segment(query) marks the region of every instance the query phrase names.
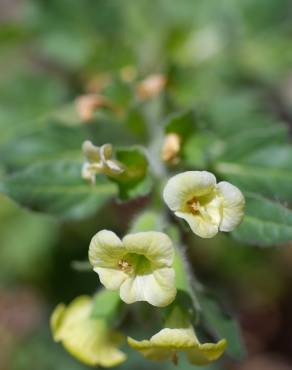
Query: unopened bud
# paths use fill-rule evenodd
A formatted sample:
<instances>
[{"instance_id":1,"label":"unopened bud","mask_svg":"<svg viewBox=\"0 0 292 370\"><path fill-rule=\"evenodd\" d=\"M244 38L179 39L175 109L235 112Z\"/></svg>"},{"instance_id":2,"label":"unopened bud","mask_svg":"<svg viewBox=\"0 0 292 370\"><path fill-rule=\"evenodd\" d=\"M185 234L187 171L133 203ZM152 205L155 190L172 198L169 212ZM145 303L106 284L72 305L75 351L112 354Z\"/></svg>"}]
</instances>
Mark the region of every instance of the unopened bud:
<instances>
[{"instance_id":1,"label":"unopened bud","mask_svg":"<svg viewBox=\"0 0 292 370\"><path fill-rule=\"evenodd\" d=\"M149 76L140 82L136 87L136 91L139 98L139 99L143 100L147 100L152 98L160 94L166 85L167 80L165 76L161 74L154 74Z\"/></svg>"},{"instance_id":2,"label":"unopened bud","mask_svg":"<svg viewBox=\"0 0 292 370\"><path fill-rule=\"evenodd\" d=\"M162 160L166 162L168 162L172 164L177 164L179 161L179 154L181 146L181 137L176 133L170 133L166 135L162 149L161 156Z\"/></svg>"},{"instance_id":3,"label":"unopened bud","mask_svg":"<svg viewBox=\"0 0 292 370\"><path fill-rule=\"evenodd\" d=\"M92 120L95 111L102 107L109 107L110 105L108 101L105 97L101 95L92 94L88 94L86 95L82 95L76 98L76 108L78 113L80 117L83 122L88 122Z\"/></svg>"}]
</instances>

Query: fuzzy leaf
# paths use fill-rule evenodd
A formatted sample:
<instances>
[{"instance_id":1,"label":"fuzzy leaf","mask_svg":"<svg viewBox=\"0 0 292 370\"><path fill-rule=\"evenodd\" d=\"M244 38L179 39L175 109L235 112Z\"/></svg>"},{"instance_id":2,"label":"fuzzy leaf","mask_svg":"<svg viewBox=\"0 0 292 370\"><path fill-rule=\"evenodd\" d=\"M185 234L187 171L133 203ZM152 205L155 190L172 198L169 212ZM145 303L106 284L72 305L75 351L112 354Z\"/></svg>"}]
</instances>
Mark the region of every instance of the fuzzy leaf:
<instances>
[{"instance_id":1,"label":"fuzzy leaf","mask_svg":"<svg viewBox=\"0 0 292 370\"><path fill-rule=\"evenodd\" d=\"M265 164L251 164L228 162L220 162L215 165L215 169L221 177L237 186L244 191L258 193L268 197L285 201L292 200L292 194L291 190L292 186L292 171L284 168L278 168L276 165L272 167Z\"/></svg>"},{"instance_id":2,"label":"fuzzy leaf","mask_svg":"<svg viewBox=\"0 0 292 370\"><path fill-rule=\"evenodd\" d=\"M81 178L81 163L75 161L62 160L36 164L3 179L0 183L0 190L22 205L31 209L52 214L64 219L78 219L86 217L94 213L99 208L103 206L105 202L115 195L117 191L116 186L103 177L98 175L95 185L90 185Z\"/></svg>"},{"instance_id":3,"label":"fuzzy leaf","mask_svg":"<svg viewBox=\"0 0 292 370\"><path fill-rule=\"evenodd\" d=\"M242 223L239 227L232 232L233 237L243 242L260 245L269 246L276 244L287 242L292 240L292 211L280 204L264 198L255 194L246 194L246 214Z\"/></svg>"},{"instance_id":4,"label":"fuzzy leaf","mask_svg":"<svg viewBox=\"0 0 292 370\"><path fill-rule=\"evenodd\" d=\"M183 140L187 139L189 135L193 133L195 128L196 128L194 118L194 114L190 111L185 111L187 112L177 113L173 114L169 116L165 124L165 133L177 133Z\"/></svg>"},{"instance_id":5,"label":"fuzzy leaf","mask_svg":"<svg viewBox=\"0 0 292 370\"><path fill-rule=\"evenodd\" d=\"M217 338L224 338L228 341L228 345L226 349L226 353L238 360L244 358L245 354L245 349L243 345L239 327L235 319L233 319L230 315L223 311L219 304L212 298L205 294L201 293L199 296L200 305L202 310L201 315L202 320L204 325Z\"/></svg>"},{"instance_id":6,"label":"fuzzy leaf","mask_svg":"<svg viewBox=\"0 0 292 370\"><path fill-rule=\"evenodd\" d=\"M132 147L128 148L121 148L116 150L116 157L118 161L122 163L125 167L125 171L120 175L115 178L111 179L118 184L119 190L119 196L121 200L126 200L137 197L146 195L151 189L152 184L152 180L148 172L148 163L147 159L145 155L141 149L137 147Z\"/></svg>"},{"instance_id":7,"label":"fuzzy leaf","mask_svg":"<svg viewBox=\"0 0 292 370\"><path fill-rule=\"evenodd\" d=\"M288 132L288 127L277 123L271 125L267 125L263 127L254 127L240 131L240 135L238 135L238 132L228 138L224 143L224 151L220 157L220 160L224 161L237 161L254 152L254 151L258 151L261 147L265 147L271 144L275 145L287 142Z\"/></svg>"}]
</instances>

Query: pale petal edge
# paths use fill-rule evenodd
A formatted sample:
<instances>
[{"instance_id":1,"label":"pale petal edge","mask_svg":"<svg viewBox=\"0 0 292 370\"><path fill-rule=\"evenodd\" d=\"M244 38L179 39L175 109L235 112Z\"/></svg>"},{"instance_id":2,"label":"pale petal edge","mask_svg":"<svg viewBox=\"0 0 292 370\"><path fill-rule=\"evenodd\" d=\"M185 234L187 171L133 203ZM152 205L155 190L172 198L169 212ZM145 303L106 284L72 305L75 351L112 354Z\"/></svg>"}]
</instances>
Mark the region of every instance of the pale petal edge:
<instances>
[{"instance_id":1,"label":"pale petal edge","mask_svg":"<svg viewBox=\"0 0 292 370\"><path fill-rule=\"evenodd\" d=\"M211 238L215 236L218 232L218 226L210 222L204 220L201 216L183 212L175 212L175 215L185 220L189 225L194 234L195 234L202 238Z\"/></svg>"},{"instance_id":2,"label":"pale petal edge","mask_svg":"<svg viewBox=\"0 0 292 370\"><path fill-rule=\"evenodd\" d=\"M216 184L216 177L211 173L207 171L187 171L176 175L170 178L166 184L163 193L163 198L165 202L172 211L178 211L184 208L186 202L195 196L200 196L205 195L209 193L215 188Z\"/></svg>"}]
</instances>

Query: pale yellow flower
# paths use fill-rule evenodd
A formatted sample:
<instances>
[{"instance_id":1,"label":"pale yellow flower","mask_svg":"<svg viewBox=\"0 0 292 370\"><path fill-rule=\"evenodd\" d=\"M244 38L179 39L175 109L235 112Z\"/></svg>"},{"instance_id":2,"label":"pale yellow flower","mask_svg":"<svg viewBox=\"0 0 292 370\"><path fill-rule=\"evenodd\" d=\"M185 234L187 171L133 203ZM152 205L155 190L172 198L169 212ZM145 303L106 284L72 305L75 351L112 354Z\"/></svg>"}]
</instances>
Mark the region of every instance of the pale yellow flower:
<instances>
[{"instance_id":1,"label":"pale yellow flower","mask_svg":"<svg viewBox=\"0 0 292 370\"><path fill-rule=\"evenodd\" d=\"M189 362L195 365L205 365L218 359L223 353L227 344L226 340L221 340L217 343L205 343L201 344L198 340L194 330L186 315L176 306L173 310L166 324L167 327L163 329L149 339L151 340L146 340L138 341L128 336L128 344L133 348L137 350L148 359L158 361L170 359L176 364L178 363L178 353L181 352L185 353Z\"/></svg>"},{"instance_id":2,"label":"pale yellow flower","mask_svg":"<svg viewBox=\"0 0 292 370\"><path fill-rule=\"evenodd\" d=\"M82 168L82 176L85 180L89 180L90 182L95 183L95 178L97 173L103 173L109 176L115 176L120 174L125 170L122 164L116 160L112 158L113 149L111 144L105 144L100 147L95 146L89 141L85 141L82 146L83 153L85 157L85 162Z\"/></svg>"},{"instance_id":3,"label":"pale yellow flower","mask_svg":"<svg viewBox=\"0 0 292 370\"><path fill-rule=\"evenodd\" d=\"M93 366L99 365L105 367L117 366L126 360L126 355L117 348L123 341L123 335L117 332L109 330L105 319L98 319L91 317L92 305L93 303L91 298L87 296L80 296L73 300L67 307L63 304L59 304L55 309L51 317L51 328L55 342L61 342L66 350L80 361L88 365Z\"/></svg>"},{"instance_id":4,"label":"pale yellow flower","mask_svg":"<svg viewBox=\"0 0 292 370\"><path fill-rule=\"evenodd\" d=\"M186 220L194 233L203 238L210 238L216 235L219 230L229 232L239 225L243 218L245 202L244 197L240 190L230 183L223 181L217 184L215 176L211 173L206 171L189 171L179 174L169 179L164 189L163 196L166 203L171 210L174 211L175 215Z\"/></svg>"},{"instance_id":5,"label":"pale yellow flower","mask_svg":"<svg viewBox=\"0 0 292 370\"><path fill-rule=\"evenodd\" d=\"M127 235L122 240L113 232L106 230L102 230L92 238L89 249L89 259L94 269L98 274L101 282L107 289L114 290L119 289L121 299L128 304L138 301L146 301L155 306L161 307L167 305L173 301L176 295L175 278L175 273L172 267L174 255L174 249L171 241L167 235L163 233L154 231L142 232Z\"/></svg>"}]
</instances>

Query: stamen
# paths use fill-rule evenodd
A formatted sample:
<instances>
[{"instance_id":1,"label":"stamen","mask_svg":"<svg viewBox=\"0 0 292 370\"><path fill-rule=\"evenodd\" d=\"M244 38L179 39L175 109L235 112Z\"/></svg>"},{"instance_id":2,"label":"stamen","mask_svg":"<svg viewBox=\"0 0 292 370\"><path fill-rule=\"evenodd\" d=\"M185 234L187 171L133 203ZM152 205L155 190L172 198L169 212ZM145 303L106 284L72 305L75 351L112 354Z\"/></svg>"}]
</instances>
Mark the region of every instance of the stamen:
<instances>
[{"instance_id":1,"label":"stamen","mask_svg":"<svg viewBox=\"0 0 292 370\"><path fill-rule=\"evenodd\" d=\"M191 212L192 213L194 214L200 210L200 204L198 200L195 197L193 198L187 202L187 204Z\"/></svg>"},{"instance_id":2,"label":"stamen","mask_svg":"<svg viewBox=\"0 0 292 370\"><path fill-rule=\"evenodd\" d=\"M120 269L124 272L131 272L132 270L132 266L128 261L124 260L123 261L122 259L118 261L118 265L119 269Z\"/></svg>"}]
</instances>

